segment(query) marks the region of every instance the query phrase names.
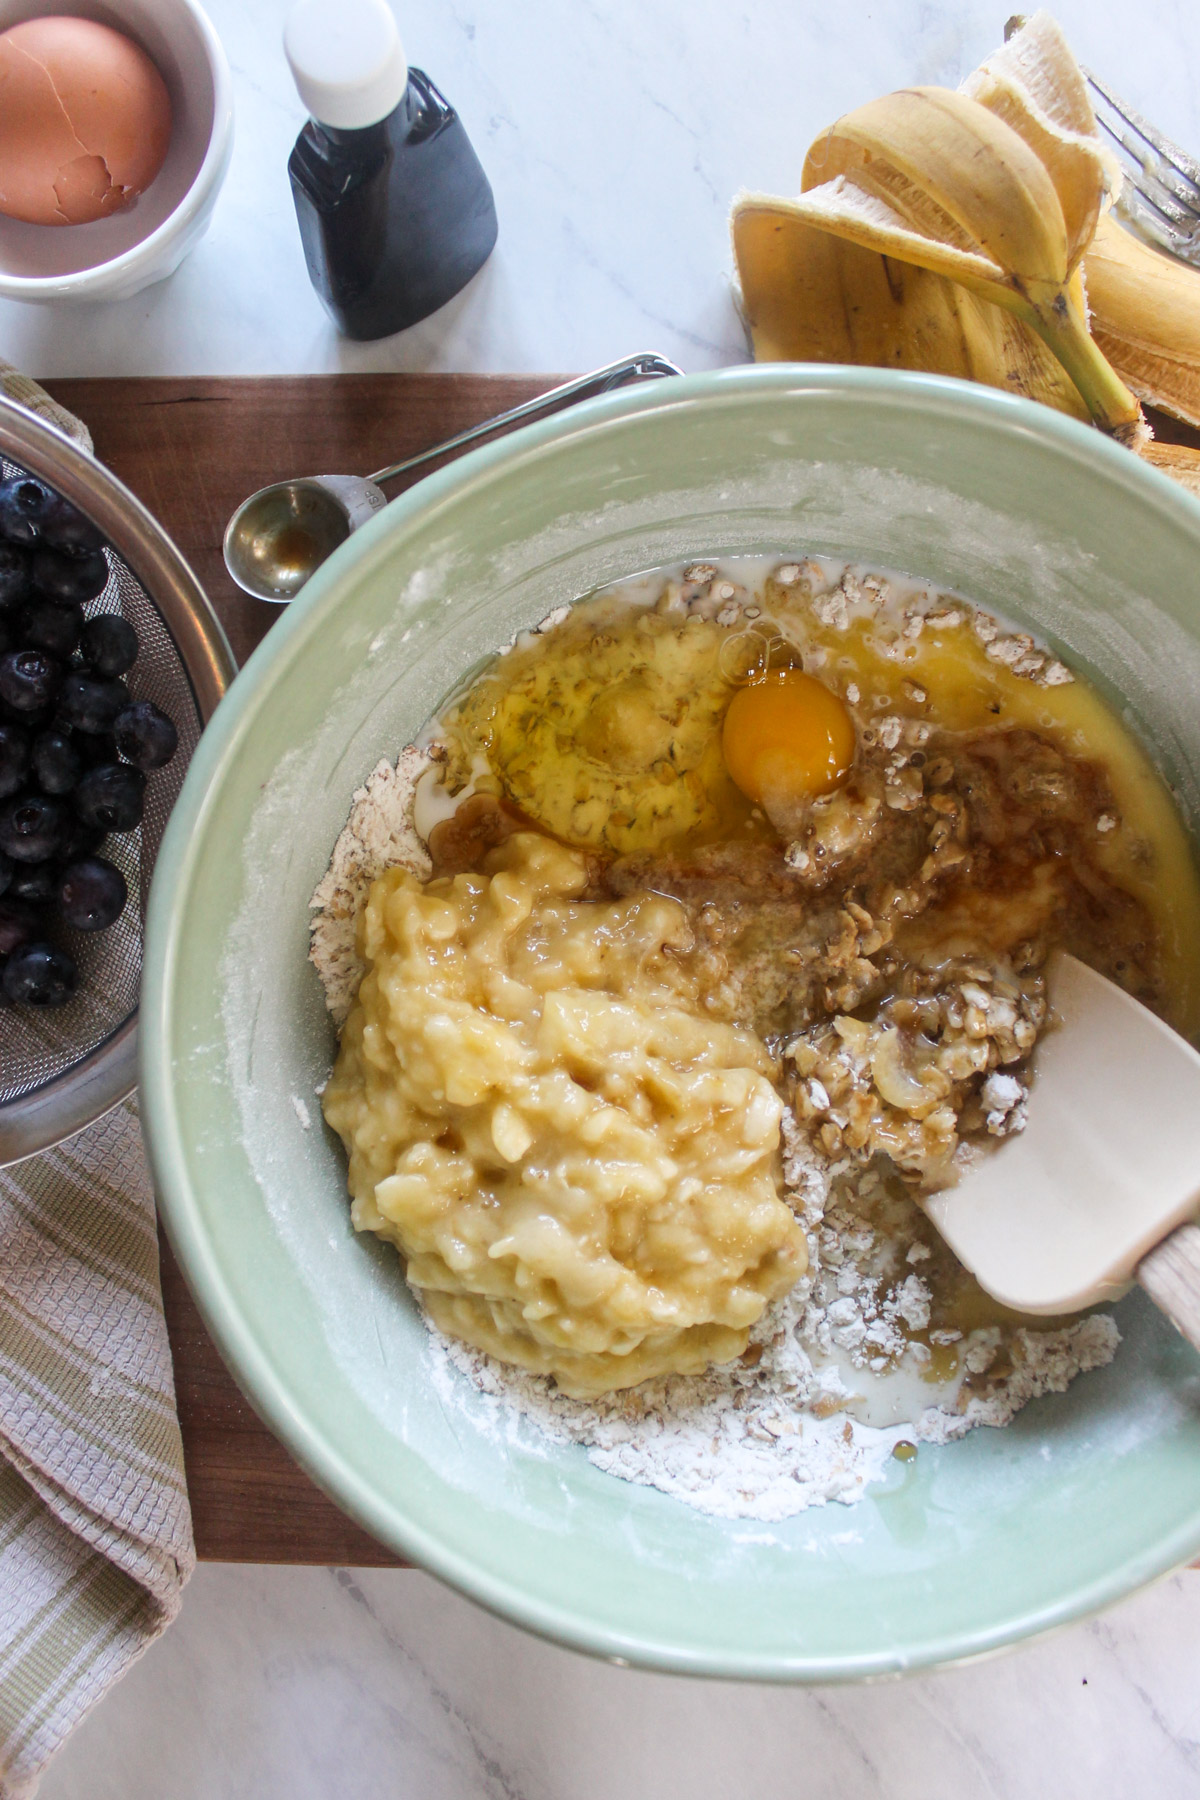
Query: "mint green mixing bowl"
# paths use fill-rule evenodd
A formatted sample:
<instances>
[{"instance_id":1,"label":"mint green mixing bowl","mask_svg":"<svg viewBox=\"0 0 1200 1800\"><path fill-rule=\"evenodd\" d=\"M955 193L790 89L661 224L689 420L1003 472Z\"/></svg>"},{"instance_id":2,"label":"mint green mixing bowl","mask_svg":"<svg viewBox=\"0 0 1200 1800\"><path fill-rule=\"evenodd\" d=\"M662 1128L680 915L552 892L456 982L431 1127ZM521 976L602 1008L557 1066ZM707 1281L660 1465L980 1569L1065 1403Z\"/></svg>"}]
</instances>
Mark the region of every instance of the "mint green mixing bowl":
<instances>
[{"instance_id":1,"label":"mint green mixing bowl","mask_svg":"<svg viewBox=\"0 0 1200 1800\"><path fill-rule=\"evenodd\" d=\"M167 1228L211 1331L254 1405L315 1479L376 1537L506 1617L580 1649L666 1670L811 1682L875 1676L984 1653L1098 1608L1200 1552L1200 1360L1137 1294L1116 1309L1124 1341L1113 1365L1026 1409L1010 1427L921 1452L853 1508L832 1504L775 1525L716 1519L596 1471L581 1448L550 1445L532 1427L504 1435L466 1383L447 1396L431 1384L428 1341L392 1251L350 1230L341 1147L324 1128L314 1092L329 1070L335 1042L307 956L308 903L358 785L381 756L394 756L463 672L556 604L623 575L698 554L811 550L921 573L1029 625L1096 683L1151 748L1193 826L1200 822L1200 504L1101 436L1034 404L949 380L875 371L780 365L681 379L595 401L473 454L396 500L337 552L256 651L204 735L159 854L147 930L142 1016L144 1117Z\"/></svg>"}]
</instances>

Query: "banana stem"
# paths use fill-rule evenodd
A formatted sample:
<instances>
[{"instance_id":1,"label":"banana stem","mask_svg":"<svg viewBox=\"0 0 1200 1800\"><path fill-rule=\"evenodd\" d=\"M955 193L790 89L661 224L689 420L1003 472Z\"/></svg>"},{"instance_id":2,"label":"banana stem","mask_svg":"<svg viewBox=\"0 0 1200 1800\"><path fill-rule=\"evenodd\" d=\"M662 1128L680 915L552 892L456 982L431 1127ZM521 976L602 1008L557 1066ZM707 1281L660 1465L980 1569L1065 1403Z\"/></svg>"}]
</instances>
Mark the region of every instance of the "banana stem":
<instances>
[{"instance_id":1,"label":"banana stem","mask_svg":"<svg viewBox=\"0 0 1200 1800\"><path fill-rule=\"evenodd\" d=\"M1072 295L1064 290L1049 307L1033 305L1025 316L1072 379L1090 412L1094 423L1132 449L1149 436L1138 400L1122 382L1096 344Z\"/></svg>"}]
</instances>

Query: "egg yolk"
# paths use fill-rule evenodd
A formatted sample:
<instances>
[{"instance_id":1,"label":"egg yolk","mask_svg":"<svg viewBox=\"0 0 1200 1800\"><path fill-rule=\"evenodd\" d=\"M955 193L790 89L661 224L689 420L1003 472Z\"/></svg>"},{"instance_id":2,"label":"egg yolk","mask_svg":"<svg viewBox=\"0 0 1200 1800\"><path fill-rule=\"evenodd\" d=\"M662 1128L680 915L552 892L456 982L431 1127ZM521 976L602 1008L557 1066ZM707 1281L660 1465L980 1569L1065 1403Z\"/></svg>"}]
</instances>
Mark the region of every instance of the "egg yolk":
<instances>
[{"instance_id":1,"label":"egg yolk","mask_svg":"<svg viewBox=\"0 0 1200 1800\"><path fill-rule=\"evenodd\" d=\"M765 808L770 816L781 810L786 811L810 797L827 794L843 782L852 766L856 746L855 725L839 697L816 679L798 670L784 669L736 692L725 714L722 744L729 776L749 799Z\"/></svg>"}]
</instances>

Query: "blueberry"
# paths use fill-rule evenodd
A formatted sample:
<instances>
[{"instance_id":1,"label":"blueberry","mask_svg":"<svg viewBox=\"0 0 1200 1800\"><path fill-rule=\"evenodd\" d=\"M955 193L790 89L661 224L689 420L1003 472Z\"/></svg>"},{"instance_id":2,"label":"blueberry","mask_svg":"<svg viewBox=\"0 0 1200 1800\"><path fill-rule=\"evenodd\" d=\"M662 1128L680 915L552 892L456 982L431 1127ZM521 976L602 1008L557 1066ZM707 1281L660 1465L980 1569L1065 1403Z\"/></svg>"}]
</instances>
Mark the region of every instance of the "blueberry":
<instances>
[{"instance_id":1,"label":"blueberry","mask_svg":"<svg viewBox=\"0 0 1200 1800\"><path fill-rule=\"evenodd\" d=\"M24 549L0 540L0 610L12 607L24 600L31 590L31 584L28 554Z\"/></svg>"},{"instance_id":2,"label":"blueberry","mask_svg":"<svg viewBox=\"0 0 1200 1800\"><path fill-rule=\"evenodd\" d=\"M56 909L62 876L58 865L50 861L23 865L14 865L15 871L9 890L9 898L22 901L39 907L44 913L49 903L53 902Z\"/></svg>"},{"instance_id":3,"label":"blueberry","mask_svg":"<svg viewBox=\"0 0 1200 1800\"><path fill-rule=\"evenodd\" d=\"M82 732L96 734L109 732L118 716L130 703L128 690L123 682L118 680L98 680L88 674L71 671L63 680L58 691L58 715L60 720ZM0 659L0 675L4 660Z\"/></svg>"},{"instance_id":4,"label":"blueberry","mask_svg":"<svg viewBox=\"0 0 1200 1800\"><path fill-rule=\"evenodd\" d=\"M17 629L21 646L42 649L63 662L67 662L78 644L84 625L82 609L75 605L61 605L36 596L19 612Z\"/></svg>"},{"instance_id":5,"label":"blueberry","mask_svg":"<svg viewBox=\"0 0 1200 1800\"><path fill-rule=\"evenodd\" d=\"M78 555L102 549L105 543L104 535L76 506L59 493L53 493L49 506L43 510L40 528L42 540L53 549L68 555Z\"/></svg>"},{"instance_id":6,"label":"blueberry","mask_svg":"<svg viewBox=\"0 0 1200 1800\"><path fill-rule=\"evenodd\" d=\"M111 733L93 733L71 728L72 740L81 757L85 769L104 763L116 763L119 759L115 741Z\"/></svg>"},{"instance_id":7,"label":"blueberry","mask_svg":"<svg viewBox=\"0 0 1200 1800\"><path fill-rule=\"evenodd\" d=\"M83 629L81 647L83 660L96 676L109 679L124 675L135 661L139 650L139 641L135 628L119 614L102 613L87 621Z\"/></svg>"},{"instance_id":8,"label":"blueberry","mask_svg":"<svg viewBox=\"0 0 1200 1800\"><path fill-rule=\"evenodd\" d=\"M71 997L77 985L77 971L74 961L68 954L45 943L32 943L14 951L5 965L2 978L3 992L10 1003L46 1007L61 1005Z\"/></svg>"},{"instance_id":9,"label":"blueberry","mask_svg":"<svg viewBox=\"0 0 1200 1800\"><path fill-rule=\"evenodd\" d=\"M40 795L25 793L0 804L0 850L17 862L34 863L48 860L60 852L64 840L67 815L59 800Z\"/></svg>"},{"instance_id":10,"label":"blueberry","mask_svg":"<svg viewBox=\"0 0 1200 1800\"><path fill-rule=\"evenodd\" d=\"M7 723L0 723L0 799L6 798L19 791L25 780L28 768L30 747L27 733L21 726Z\"/></svg>"},{"instance_id":11,"label":"blueberry","mask_svg":"<svg viewBox=\"0 0 1200 1800\"><path fill-rule=\"evenodd\" d=\"M9 956L24 945L34 941L40 929L36 910L27 904L6 898L0 900L0 961Z\"/></svg>"},{"instance_id":12,"label":"blueberry","mask_svg":"<svg viewBox=\"0 0 1200 1800\"><path fill-rule=\"evenodd\" d=\"M64 556L53 550L39 547L31 558L31 577L36 590L50 600L62 604L82 604L98 596L107 584L109 573L107 561L102 551L90 551L78 556Z\"/></svg>"},{"instance_id":13,"label":"blueberry","mask_svg":"<svg viewBox=\"0 0 1200 1800\"><path fill-rule=\"evenodd\" d=\"M85 824L78 816L71 816L66 825L59 855L65 864L93 856L105 842L107 834L103 828Z\"/></svg>"},{"instance_id":14,"label":"blueberry","mask_svg":"<svg viewBox=\"0 0 1200 1800\"><path fill-rule=\"evenodd\" d=\"M42 522L57 496L41 482L27 475L20 475L0 483L0 536L14 544L31 545L39 540Z\"/></svg>"},{"instance_id":15,"label":"blueberry","mask_svg":"<svg viewBox=\"0 0 1200 1800\"><path fill-rule=\"evenodd\" d=\"M177 731L171 719L149 700L136 700L123 710L114 721L113 732L120 754L142 769L156 769L166 764L174 754L178 743Z\"/></svg>"},{"instance_id":16,"label":"blueberry","mask_svg":"<svg viewBox=\"0 0 1200 1800\"><path fill-rule=\"evenodd\" d=\"M37 735L30 748L29 759L33 775L43 793L51 795L65 795L73 789L84 772L84 760L71 734L54 728Z\"/></svg>"},{"instance_id":17,"label":"blueberry","mask_svg":"<svg viewBox=\"0 0 1200 1800\"><path fill-rule=\"evenodd\" d=\"M40 708L32 712L20 712L8 707L0 698L0 723L19 725L31 739L40 731L50 727L54 720L54 709L49 706Z\"/></svg>"},{"instance_id":18,"label":"blueberry","mask_svg":"<svg viewBox=\"0 0 1200 1800\"><path fill-rule=\"evenodd\" d=\"M84 824L105 830L125 831L134 828L141 820L144 802L145 776L141 771L126 764L102 764L88 771L78 783L73 796L76 813ZM0 849L7 847L0 829Z\"/></svg>"},{"instance_id":19,"label":"blueberry","mask_svg":"<svg viewBox=\"0 0 1200 1800\"><path fill-rule=\"evenodd\" d=\"M80 931L100 931L108 929L120 915L127 898L126 882L118 869L105 859L93 857L74 862L68 866L62 876L59 891L61 915L66 924Z\"/></svg>"},{"instance_id":20,"label":"blueberry","mask_svg":"<svg viewBox=\"0 0 1200 1800\"><path fill-rule=\"evenodd\" d=\"M16 867L8 857L0 852L0 897L6 893L12 881Z\"/></svg>"},{"instance_id":21,"label":"blueberry","mask_svg":"<svg viewBox=\"0 0 1200 1800\"><path fill-rule=\"evenodd\" d=\"M12 712L22 715L32 714L48 706L59 689L62 673L59 663L44 651L33 649L17 649L0 654L0 698Z\"/></svg>"}]
</instances>

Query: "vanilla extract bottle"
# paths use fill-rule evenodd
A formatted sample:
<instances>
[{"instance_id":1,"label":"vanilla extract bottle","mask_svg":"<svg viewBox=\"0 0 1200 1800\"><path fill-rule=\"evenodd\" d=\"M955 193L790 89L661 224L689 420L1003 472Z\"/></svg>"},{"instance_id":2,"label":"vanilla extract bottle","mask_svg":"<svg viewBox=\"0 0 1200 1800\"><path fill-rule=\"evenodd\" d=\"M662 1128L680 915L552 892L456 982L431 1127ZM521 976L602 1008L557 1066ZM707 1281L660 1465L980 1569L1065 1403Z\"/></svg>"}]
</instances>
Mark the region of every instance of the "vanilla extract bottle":
<instances>
[{"instance_id":1,"label":"vanilla extract bottle","mask_svg":"<svg viewBox=\"0 0 1200 1800\"><path fill-rule=\"evenodd\" d=\"M396 333L427 317L460 291L485 262L496 241L497 223L492 190L458 116L427 75L407 64L396 21L386 0L300 0L288 17L283 43L298 91L311 116L289 157L289 174L310 280L337 326L348 337L365 341Z\"/></svg>"}]
</instances>

